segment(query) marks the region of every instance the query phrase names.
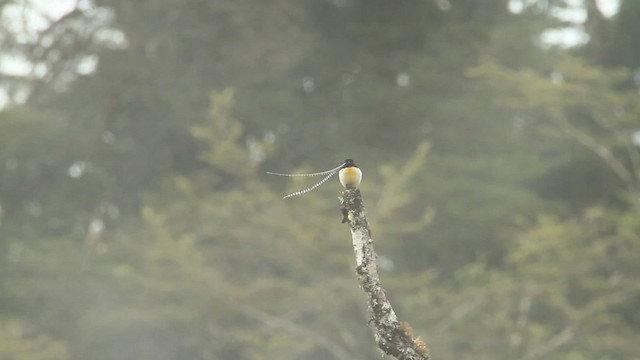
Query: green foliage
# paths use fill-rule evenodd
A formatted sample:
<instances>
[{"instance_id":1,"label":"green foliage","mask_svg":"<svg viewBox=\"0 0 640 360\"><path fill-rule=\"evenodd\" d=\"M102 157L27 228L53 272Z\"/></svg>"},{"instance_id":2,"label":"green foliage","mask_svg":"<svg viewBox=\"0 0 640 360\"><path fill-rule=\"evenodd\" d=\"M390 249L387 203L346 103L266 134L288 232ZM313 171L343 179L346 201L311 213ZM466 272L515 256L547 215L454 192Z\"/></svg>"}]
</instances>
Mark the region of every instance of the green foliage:
<instances>
[{"instance_id":1,"label":"green foliage","mask_svg":"<svg viewBox=\"0 0 640 360\"><path fill-rule=\"evenodd\" d=\"M592 155L589 166L602 166L608 170L608 174L594 176L591 188L599 191L586 196L598 199L618 197L621 188L628 192L637 193L640 185L637 175L639 153L632 141L632 134L636 127L640 101L635 91L624 90L623 83L629 79L629 73L624 69L607 70L590 66L577 59L565 58L557 63L550 71L550 75L546 76L531 70L510 70L489 59L467 71L470 76L484 78L496 91L495 101L503 107L510 109L523 118L525 130L561 138L554 145L555 149L546 149L550 156L562 159L558 154L567 151L566 139L570 139ZM550 170L568 178L567 183L575 182L569 170L572 162L581 161L581 155L564 159L564 167ZM604 187L596 182L607 182L608 186ZM623 201L632 199L626 194Z\"/></svg>"},{"instance_id":2,"label":"green foliage","mask_svg":"<svg viewBox=\"0 0 640 360\"><path fill-rule=\"evenodd\" d=\"M239 129L237 121L226 117L226 112L217 107L225 107L231 99L229 91L213 98L209 124L197 127L194 132L202 144L202 155L209 167L193 178L175 177L163 183L163 196L150 195L144 213L155 240L150 244L155 250L146 249L160 268L151 270L145 284L161 281L172 292L187 294L196 289L207 297L212 312L208 326L226 335L209 343L208 352L239 358L267 358L272 354L287 358L296 358L319 351L350 352L338 335L325 339L333 330L341 328L338 319L318 317L330 306L315 299L331 297L331 311L347 313L348 309L359 306L353 299L358 297L355 289L344 290L348 272L350 246L343 242L338 222L330 228L323 224L321 214L333 213L328 197L314 196L306 199L318 205L309 210L306 204L283 204L277 195L270 193L256 177L254 168L233 166L223 159L207 158L207 154L225 152L247 158L248 152L226 137L217 136L226 129ZM220 172L230 176L235 185L231 189L209 174ZM192 327L196 333L207 330L195 328L194 319L184 319L184 326ZM319 278L316 272L318 268L332 269ZM176 264L164 274L157 271L167 268L167 262ZM186 288L176 290L171 284L182 283ZM366 338L366 329L352 329ZM324 235L308 230L325 228ZM167 245L181 243L180 250ZM164 236L168 244L157 243ZM316 281L323 278L321 288ZM232 169L235 173L229 174L225 169ZM279 219L286 220L284 227ZM212 186L219 191L209 191Z\"/></svg>"},{"instance_id":3,"label":"green foliage","mask_svg":"<svg viewBox=\"0 0 640 360\"><path fill-rule=\"evenodd\" d=\"M32 335L25 324L19 321L13 320L5 320L0 323L0 355L3 359L10 360L62 360L70 358L66 346L63 342L54 341L46 336L40 335Z\"/></svg>"},{"instance_id":4,"label":"green foliage","mask_svg":"<svg viewBox=\"0 0 640 360\"><path fill-rule=\"evenodd\" d=\"M238 178L250 175L249 167L243 166L239 166L239 164L249 164L249 155L246 150L237 145L243 134L243 130L242 125L231 117L231 112L233 108L233 91L228 89L220 93L214 93L211 97L211 105L208 118L211 123L200 126L194 126L190 128L192 136L205 144L206 150L200 152L200 157L209 167L225 173L234 177Z\"/></svg>"},{"instance_id":5,"label":"green foliage","mask_svg":"<svg viewBox=\"0 0 640 360\"><path fill-rule=\"evenodd\" d=\"M2 113L0 125L0 162L4 165L0 168L2 205L10 216L15 213L34 219L34 225L45 231L67 231L76 224L77 217L76 212L79 207L87 212L97 208L101 199L95 199L93 195L108 188L110 180L93 167L90 161L91 154L86 152L77 153L69 150L76 148L90 148L94 143L85 137L78 137L70 130L68 122L61 118L48 113L30 108L19 107ZM73 202L65 202L71 197L75 198ZM72 168L76 173L71 177Z\"/></svg>"},{"instance_id":6,"label":"green foliage","mask_svg":"<svg viewBox=\"0 0 640 360\"><path fill-rule=\"evenodd\" d=\"M510 252L505 269L497 271L475 263L456 271L454 279L443 282L433 275L421 275L402 279L402 286L394 291L413 295L401 299L407 311L416 314L415 323L426 325L416 331L426 333L434 349L441 349L438 356L451 357L460 354L481 354L488 357L521 358L590 358L595 355L620 359L633 358L638 338L638 323L634 317L622 317L625 310L638 306L639 290L633 276L640 270L636 240L640 232L637 210L624 215L608 212L601 208L592 208L580 217L562 220L548 215L541 216L537 224L519 237L517 246Z\"/></svg>"},{"instance_id":7,"label":"green foliage","mask_svg":"<svg viewBox=\"0 0 640 360\"><path fill-rule=\"evenodd\" d=\"M637 284L640 225L637 207L639 155L630 135L637 131L640 103L632 78L634 54L625 35L636 30L632 10L611 19L599 18L616 40L594 36L585 53L539 46L539 33L562 22L555 17L564 2L522 3L522 10L513 14L503 1L363 1L302 2L293 0L224 2L200 1L185 6L164 0L78 2L76 11L46 20L49 28L24 39L10 22L2 22L4 51L21 53L36 66L30 76L1 74L10 97L29 93L26 103L12 102L0 116L0 359L359 359L379 356L368 328L364 297L354 280L352 246L338 210L340 187L336 179L301 197L282 200L281 196L310 186L318 179L270 177L263 171L312 172L335 166L345 158L354 158L364 172L362 190L378 251L382 280L402 320L408 320L438 358L571 359L629 359L638 353L640 290ZM96 71L82 71L87 54L97 60ZM592 63L628 66L624 69L602 68ZM585 2L591 12L587 24L594 24L592 2ZM0 2L3 11L17 2ZM33 9L28 1L17 8Z\"/></svg>"}]
</instances>

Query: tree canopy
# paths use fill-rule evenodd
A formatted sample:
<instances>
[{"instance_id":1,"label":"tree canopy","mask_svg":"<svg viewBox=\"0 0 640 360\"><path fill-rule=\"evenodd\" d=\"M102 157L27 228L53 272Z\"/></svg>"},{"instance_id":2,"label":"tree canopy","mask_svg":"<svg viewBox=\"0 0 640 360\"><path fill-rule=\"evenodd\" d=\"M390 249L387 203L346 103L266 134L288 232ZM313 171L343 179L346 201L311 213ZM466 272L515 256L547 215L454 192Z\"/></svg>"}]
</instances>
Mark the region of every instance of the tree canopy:
<instances>
[{"instance_id":1,"label":"tree canopy","mask_svg":"<svg viewBox=\"0 0 640 360\"><path fill-rule=\"evenodd\" d=\"M353 158L365 174L361 187L378 253L381 276L400 319L408 319L437 359L634 359L640 350L640 249L640 95L640 51L636 44L640 21L638 1L622 0L613 17L601 11L602 1L476 1L470 0L194 1L184 4L167 0L111 1L94 0L66 1L5 0L0 2L0 254L0 359L366 359L380 356L367 324L366 300L358 289L348 228L340 224L338 181L334 179L304 196L281 200L282 196L314 184L307 178L271 177L264 172L315 172L336 167L346 158ZM582 33L589 40L562 47L551 41L566 32Z\"/></svg>"}]
</instances>

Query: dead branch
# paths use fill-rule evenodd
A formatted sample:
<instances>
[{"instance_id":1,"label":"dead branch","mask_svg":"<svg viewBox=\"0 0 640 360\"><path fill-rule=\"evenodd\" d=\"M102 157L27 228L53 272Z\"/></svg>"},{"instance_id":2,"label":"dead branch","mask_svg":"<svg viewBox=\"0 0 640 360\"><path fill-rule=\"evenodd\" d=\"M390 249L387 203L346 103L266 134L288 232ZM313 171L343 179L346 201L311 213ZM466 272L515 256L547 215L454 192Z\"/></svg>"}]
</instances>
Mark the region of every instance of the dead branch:
<instances>
[{"instance_id":1,"label":"dead branch","mask_svg":"<svg viewBox=\"0 0 640 360\"><path fill-rule=\"evenodd\" d=\"M368 298L369 310L372 316L370 323L374 325L375 338L379 348L385 353L399 359L426 360L430 358L429 350L425 343L418 337L414 337L409 323L398 320L384 289L381 284L377 270L376 255L374 251L371 233L366 216L366 212L359 189L348 189L343 192L342 203L343 222L347 222L350 228L356 260L356 271L358 279Z\"/></svg>"}]
</instances>

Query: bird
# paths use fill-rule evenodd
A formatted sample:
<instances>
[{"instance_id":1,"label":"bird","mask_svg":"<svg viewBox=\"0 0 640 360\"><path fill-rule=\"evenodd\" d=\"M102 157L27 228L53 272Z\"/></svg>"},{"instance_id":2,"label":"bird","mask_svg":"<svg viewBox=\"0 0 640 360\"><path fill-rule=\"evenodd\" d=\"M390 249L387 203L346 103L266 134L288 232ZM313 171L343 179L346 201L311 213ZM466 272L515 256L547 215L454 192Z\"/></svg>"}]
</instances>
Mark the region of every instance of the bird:
<instances>
[{"instance_id":1,"label":"bird","mask_svg":"<svg viewBox=\"0 0 640 360\"><path fill-rule=\"evenodd\" d=\"M321 185L338 172L339 176L340 182L346 189L356 189L362 181L362 172L356 165L352 159L346 159L342 164L335 168L329 170L316 173L298 174L292 174L268 172L266 174L281 176L295 177L296 176L315 176L328 175L316 184L306 189L301 190L285 196L282 198L285 199L304 194L313 190Z\"/></svg>"},{"instance_id":2,"label":"bird","mask_svg":"<svg viewBox=\"0 0 640 360\"><path fill-rule=\"evenodd\" d=\"M347 189L356 189L361 182L362 178L362 172L352 159L346 159L344 164L339 171L339 179L341 184Z\"/></svg>"}]
</instances>

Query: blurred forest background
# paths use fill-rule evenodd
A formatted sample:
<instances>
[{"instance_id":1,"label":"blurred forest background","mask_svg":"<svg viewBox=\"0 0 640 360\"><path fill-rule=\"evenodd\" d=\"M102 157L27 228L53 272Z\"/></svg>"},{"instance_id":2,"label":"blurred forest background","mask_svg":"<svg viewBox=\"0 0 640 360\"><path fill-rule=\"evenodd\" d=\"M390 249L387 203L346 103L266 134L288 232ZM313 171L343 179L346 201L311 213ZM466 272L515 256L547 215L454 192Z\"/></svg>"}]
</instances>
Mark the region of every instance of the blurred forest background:
<instances>
[{"instance_id":1,"label":"blurred forest background","mask_svg":"<svg viewBox=\"0 0 640 360\"><path fill-rule=\"evenodd\" d=\"M0 358L5 360L322 359L380 359L368 322L365 297L356 283L349 230L340 221L337 178L303 197L281 200L282 195L311 185L314 181L266 176L264 171L295 172L326 170L352 157L364 171L362 190L379 256L382 280L401 319L408 321L432 349L434 359L640 359L640 0L283 0L197 1L147 0L1 0L0 43Z\"/></svg>"}]
</instances>

